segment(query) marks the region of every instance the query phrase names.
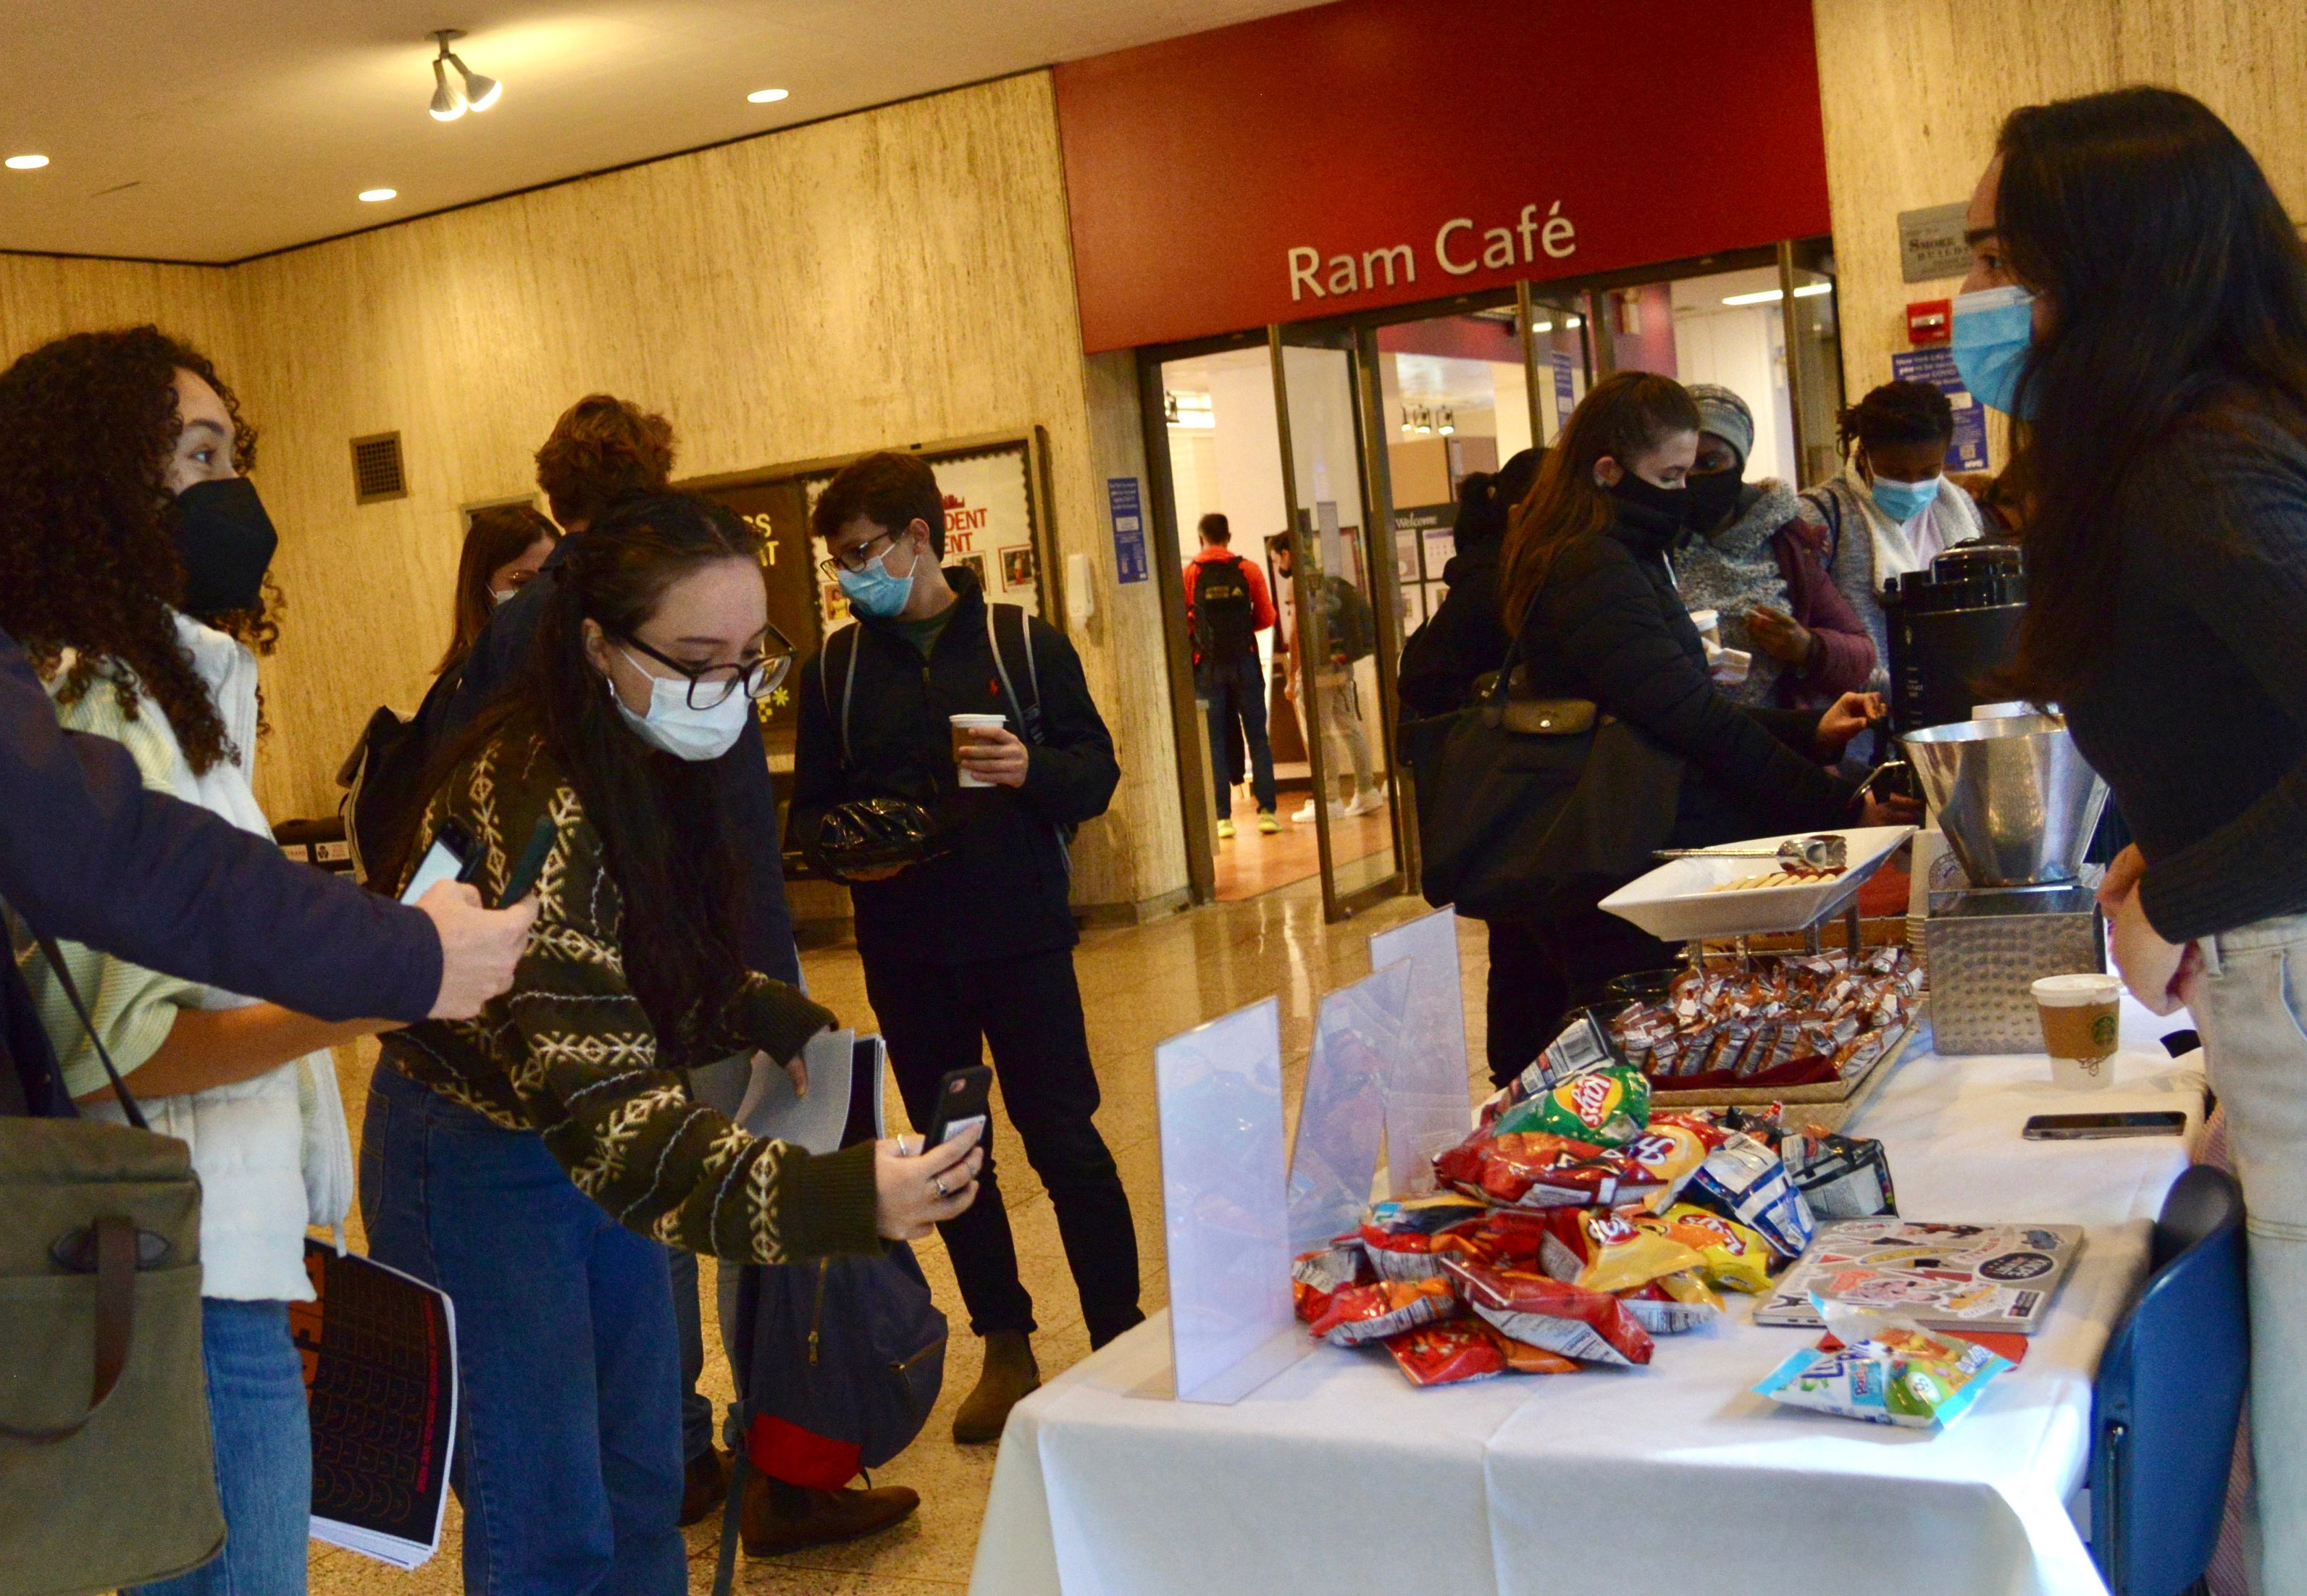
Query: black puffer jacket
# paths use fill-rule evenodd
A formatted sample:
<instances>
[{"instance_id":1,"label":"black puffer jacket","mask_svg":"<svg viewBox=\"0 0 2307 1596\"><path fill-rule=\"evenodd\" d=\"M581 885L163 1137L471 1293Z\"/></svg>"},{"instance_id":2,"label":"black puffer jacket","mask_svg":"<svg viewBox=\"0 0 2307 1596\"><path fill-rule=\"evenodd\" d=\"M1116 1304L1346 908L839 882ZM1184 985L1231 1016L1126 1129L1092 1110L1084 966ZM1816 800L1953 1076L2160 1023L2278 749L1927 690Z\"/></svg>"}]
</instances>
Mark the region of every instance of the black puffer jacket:
<instances>
[{"instance_id":1,"label":"black puffer jacket","mask_svg":"<svg viewBox=\"0 0 2307 1596\"><path fill-rule=\"evenodd\" d=\"M1042 727L1031 744L1027 778L1021 788L959 789L948 716L957 713L1000 713L1016 720L988 639L986 603L975 576L963 567L944 571L957 600L929 659L884 621L862 619L853 644L837 632L801 672L796 760L786 839L793 847L813 836L826 810L845 801L885 796L915 802L958 824L958 849L883 881L852 887L858 947L865 957L960 965L1071 946L1077 938L1069 907L1069 866L1062 831L1103 813L1120 778L1111 739L1086 687L1078 656L1062 634L1039 619L1030 621ZM1032 712L1035 690L1016 651L1015 612L998 616L1012 682L1024 708ZM853 645L858 650L850 713L850 762L844 765L837 719ZM828 653L836 663L829 700L822 675Z\"/></svg>"},{"instance_id":2,"label":"black puffer jacket","mask_svg":"<svg viewBox=\"0 0 2307 1596\"><path fill-rule=\"evenodd\" d=\"M1739 704L1720 692L1708 674L1702 644L1679 599L1665 555L1680 526L1659 514L1622 504L1617 522L1608 534L1573 541L1557 553L1521 639L1521 656L1538 696L1586 697L1652 737L1687 761L1674 835L1676 846L1707 846L1754 836L1852 823L1855 789L1811 757L1820 711L1758 709Z\"/></svg>"}]
</instances>

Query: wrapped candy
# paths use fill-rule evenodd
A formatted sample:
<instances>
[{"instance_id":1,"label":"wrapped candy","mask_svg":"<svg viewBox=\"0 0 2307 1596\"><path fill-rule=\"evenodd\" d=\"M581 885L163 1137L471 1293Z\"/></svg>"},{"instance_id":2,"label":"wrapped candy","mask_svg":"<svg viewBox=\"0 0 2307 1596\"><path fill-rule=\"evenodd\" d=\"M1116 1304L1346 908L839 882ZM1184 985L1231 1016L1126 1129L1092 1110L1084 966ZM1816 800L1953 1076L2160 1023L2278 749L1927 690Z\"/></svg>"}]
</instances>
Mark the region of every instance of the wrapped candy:
<instances>
[{"instance_id":1,"label":"wrapped candy","mask_svg":"<svg viewBox=\"0 0 2307 1596\"><path fill-rule=\"evenodd\" d=\"M1813 1296L1813 1302L1840 1346L1830 1350L1806 1349L1791 1355L1753 1389L1776 1402L1872 1422L1921 1429L1950 1426L1977 1402L1994 1376L2013 1364L1985 1346L1949 1334L1925 1329L1911 1320Z\"/></svg>"}]
</instances>

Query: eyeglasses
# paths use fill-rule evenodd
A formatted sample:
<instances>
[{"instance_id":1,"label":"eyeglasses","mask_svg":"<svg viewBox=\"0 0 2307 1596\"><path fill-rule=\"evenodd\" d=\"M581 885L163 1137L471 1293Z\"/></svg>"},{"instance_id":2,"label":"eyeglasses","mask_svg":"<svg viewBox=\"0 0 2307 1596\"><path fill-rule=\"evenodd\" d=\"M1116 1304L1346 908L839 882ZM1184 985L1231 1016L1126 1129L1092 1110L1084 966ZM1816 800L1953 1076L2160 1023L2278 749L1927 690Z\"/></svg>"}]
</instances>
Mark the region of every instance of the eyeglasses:
<instances>
[{"instance_id":1,"label":"eyeglasses","mask_svg":"<svg viewBox=\"0 0 2307 1596\"><path fill-rule=\"evenodd\" d=\"M757 702L768 699L788 675L794 655L793 644L772 624L766 628L768 644L760 653L734 663L697 666L673 660L628 634L622 642L687 679L687 706L700 711L716 707L739 692Z\"/></svg>"},{"instance_id":2,"label":"eyeglasses","mask_svg":"<svg viewBox=\"0 0 2307 1596\"><path fill-rule=\"evenodd\" d=\"M897 534L888 532L881 532L840 554L819 562L819 568L828 581L837 581L841 572L845 570L853 574L862 572L875 557L868 552L875 544L886 542L893 546Z\"/></svg>"}]
</instances>

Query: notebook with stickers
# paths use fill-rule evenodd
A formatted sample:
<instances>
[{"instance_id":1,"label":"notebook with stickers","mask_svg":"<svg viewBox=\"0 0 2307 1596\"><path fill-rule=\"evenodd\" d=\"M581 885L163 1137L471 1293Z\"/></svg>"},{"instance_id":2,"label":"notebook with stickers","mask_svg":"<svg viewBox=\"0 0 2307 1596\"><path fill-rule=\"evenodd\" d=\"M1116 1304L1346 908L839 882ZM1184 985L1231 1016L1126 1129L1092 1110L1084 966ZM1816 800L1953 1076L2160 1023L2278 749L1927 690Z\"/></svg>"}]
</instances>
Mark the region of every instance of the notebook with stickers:
<instances>
[{"instance_id":1,"label":"notebook with stickers","mask_svg":"<svg viewBox=\"0 0 2307 1596\"><path fill-rule=\"evenodd\" d=\"M1887 1216L1822 1224L1800 1258L1781 1275L1753 1316L1757 1325L1814 1327L1822 1324L1810 1295L1902 1313L1924 1327L1960 1334L1968 1330L2031 1334L2043 1323L2060 1284L2082 1247L2084 1233L2080 1226L2043 1225L1962 1225L1924 1222Z\"/></svg>"}]
</instances>

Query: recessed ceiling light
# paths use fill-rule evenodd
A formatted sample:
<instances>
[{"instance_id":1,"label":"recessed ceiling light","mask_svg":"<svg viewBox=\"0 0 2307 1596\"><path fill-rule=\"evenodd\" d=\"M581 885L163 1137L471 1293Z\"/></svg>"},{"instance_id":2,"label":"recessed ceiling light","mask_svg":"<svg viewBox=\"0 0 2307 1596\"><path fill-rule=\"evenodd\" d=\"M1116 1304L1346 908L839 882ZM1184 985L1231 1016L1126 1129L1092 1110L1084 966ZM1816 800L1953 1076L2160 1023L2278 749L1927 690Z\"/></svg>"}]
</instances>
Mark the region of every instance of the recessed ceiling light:
<instances>
[{"instance_id":1,"label":"recessed ceiling light","mask_svg":"<svg viewBox=\"0 0 2307 1596\"><path fill-rule=\"evenodd\" d=\"M360 192L357 197L361 201L373 203L388 201L397 198L397 191L390 188L375 188Z\"/></svg>"},{"instance_id":2,"label":"recessed ceiling light","mask_svg":"<svg viewBox=\"0 0 2307 1596\"><path fill-rule=\"evenodd\" d=\"M776 102L788 98L789 90L780 88L757 90L747 96L749 102L759 104Z\"/></svg>"},{"instance_id":3,"label":"recessed ceiling light","mask_svg":"<svg viewBox=\"0 0 2307 1596\"><path fill-rule=\"evenodd\" d=\"M41 154L22 154L6 158L4 164L6 167L15 170L32 170L47 166L50 158Z\"/></svg>"}]
</instances>

